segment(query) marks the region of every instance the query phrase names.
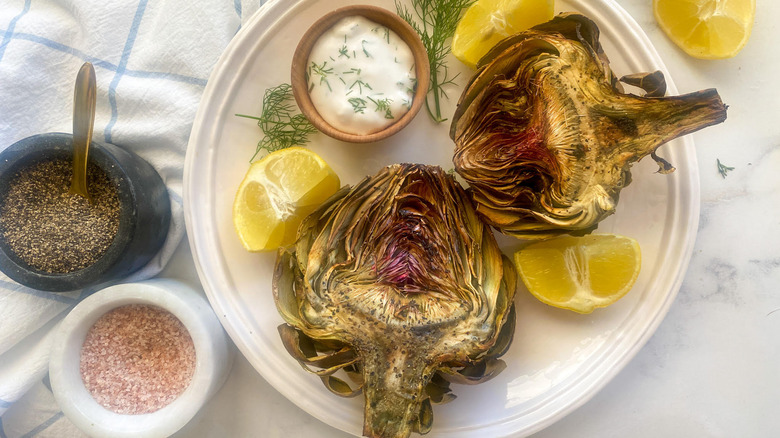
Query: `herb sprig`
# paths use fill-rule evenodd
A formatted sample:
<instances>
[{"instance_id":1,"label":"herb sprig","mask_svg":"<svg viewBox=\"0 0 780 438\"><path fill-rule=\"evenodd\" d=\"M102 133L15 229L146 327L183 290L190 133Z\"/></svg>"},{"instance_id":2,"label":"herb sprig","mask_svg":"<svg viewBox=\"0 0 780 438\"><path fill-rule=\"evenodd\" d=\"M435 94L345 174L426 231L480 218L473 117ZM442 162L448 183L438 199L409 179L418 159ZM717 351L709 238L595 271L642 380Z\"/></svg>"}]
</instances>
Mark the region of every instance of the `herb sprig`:
<instances>
[{"instance_id":1,"label":"herb sprig","mask_svg":"<svg viewBox=\"0 0 780 438\"><path fill-rule=\"evenodd\" d=\"M717 167L718 171L722 177L723 178L725 179L729 171L735 170L734 169L734 167L730 167L725 165L721 163L719 159L716 159L717 163Z\"/></svg>"},{"instance_id":2,"label":"herb sprig","mask_svg":"<svg viewBox=\"0 0 780 438\"><path fill-rule=\"evenodd\" d=\"M291 85L284 83L274 87L270 88L265 91L263 99L262 111L260 117L241 114L236 114L236 116L257 120L259 126L265 135L258 144L255 152L250 161L254 160L261 151L272 152L292 146L307 144L309 134L316 132L316 129L303 114L297 113Z\"/></svg>"},{"instance_id":3,"label":"herb sprig","mask_svg":"<svg viewBox=\"0 0 780 438\"><path fill-rule=\"evenodd\" d=\"M441 115L441 98L448 98L443 86L453 84L458 75L451 77L445 60L450 51L448 41L454 34L462 10L472 4L474 0L411 0L413 12L396 0L395 3L398 15L411 25L419 35L427 51L430 68L430 84L429 93L433 99L433 109L428 99L426 99L426 109L433 120L439 123L446 121ZM420 21L416 20L413 14L418 17Z\"/></svg>"}]
</instances>

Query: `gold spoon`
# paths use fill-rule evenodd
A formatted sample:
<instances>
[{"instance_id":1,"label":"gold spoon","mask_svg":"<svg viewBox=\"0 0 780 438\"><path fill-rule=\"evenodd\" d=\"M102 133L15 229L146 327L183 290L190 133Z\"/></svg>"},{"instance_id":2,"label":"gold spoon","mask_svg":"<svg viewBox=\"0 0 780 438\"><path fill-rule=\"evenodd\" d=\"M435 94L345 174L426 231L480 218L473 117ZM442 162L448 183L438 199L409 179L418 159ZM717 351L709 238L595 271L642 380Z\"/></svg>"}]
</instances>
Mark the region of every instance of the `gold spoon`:
<instances>
[{"instance_id":1,"label":"gold spoon","mask_svg":"<svg viewBox=\"0 0 780 438\"><path fill-rule=\"evenodd\" d=\"M96 80L94 68L91 63L85 62L79 70L76 81L74 95L73 124L73 174L69 193L80 195L91 201L87 187L87 163L89 148L93 131L96 102Z\"/></svg>"}]
</instances>

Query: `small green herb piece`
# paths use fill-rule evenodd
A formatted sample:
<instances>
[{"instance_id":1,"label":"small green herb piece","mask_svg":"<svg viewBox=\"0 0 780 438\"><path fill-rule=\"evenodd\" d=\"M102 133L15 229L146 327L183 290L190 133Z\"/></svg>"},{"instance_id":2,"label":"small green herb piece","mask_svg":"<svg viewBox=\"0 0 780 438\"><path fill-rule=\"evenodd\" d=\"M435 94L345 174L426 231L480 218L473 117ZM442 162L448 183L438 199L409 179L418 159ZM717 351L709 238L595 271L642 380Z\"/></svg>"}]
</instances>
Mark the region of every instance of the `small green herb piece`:
<instances>
[{"instance_id":1,"label":"small green herb piece","mask_svg":"<svg viewBox=\"0 0 780 438\"><path fill-rule=\"evenodd\" d=\"M363 94L363 87L364 87L369 90L372 90L371 86L367 83L359 79L357 80L356 80L350 85L349 90L351 90L356 86L354 85L358 85L358 88L361 95Z\"/></svg>"},{"instance_id":2,"label":"small green herb piece","mask_svg":"<svg viewBox=\"0 0 780 438\"><path fill-rule=\"evenodd\" d=\"M349 54L348 53L348 49L346 45L343 45L339 50L339 58L343 56L344 56L348 59L350 59L351 58Z\"/></svg>"},{"instance_id":3,"label":"small green herb piece","mask_svg":"<svg viewBox=\"0 0 780 438\"><path fill-rule=\"evenodd\" d=\"M310 72L320 77L319 85L325 84L331 92L332 89L327 78L333 73L333 67L327 67L327 61L323 61L322 65L318 65L314 62L312 62L310 68Z\"/></svg>"},{"instance_id":4,"label":"small green herb piece","mask_svg":"<svg viewBox=\"0 0 780 438\"><path fill-rule=\"evenodd\" d=\"M261 151L271 152L293 146L304 145L308 142L308 135L317 131L303 114L297 113L291 85L284 83L266 90L263 99L262 111L260 117L238 114L236 116L257 120L259 126L265 135L258 144L255 152L250 161L254 160Z\"/></svg>"},{"instance_id":5,"label":"small green herb piece","mask_svg":"<svg viewBox=\"0 0 780 438\"><path fill-rule=\"evenodd\" d=\"M372 102L373 102L376 107L375 112L380 111L385 111L385 119L394 119L391 111L390 104L393 100L388 98L379 99L375 100L370 97L366 97Z\"/></svg>"},{"instance_id":6,"label":"small green herb piece","mask_svg":"<svg viewBox=\"0 0 780 438\"><path fill-rule=\"evenodd\" d=\"M721 163L719 159L717 159L716 158L718 171L724 179L725 179L727 175L730 171L734 170L734 167L730 167L725 165Z\"/></svg>"},{"instance_id":7,"label":"small green herb piece","mask_svg":"<svg viewBox=\"0 0 780 438\"><path fill-rule=\"evenodd\" d=\"M450 78L446 58L450 51L448 40L453 36L462 11L473 3L473 0L410 0L412 7L411 11L398 0L395 0L396 9L399 16L409 23L419 35L427 51L430 68L430 84L429 93L433 98L433 108L426 98L426 109L433 120L439 123L448 120L442 117L440 99L448 97L443 87L448 84L453 84L458 75ZM415 19L415 14L420 20Z\"/></svg>"},{"instance_id":8,"label":"small green herb piece","mask_svg":"<svg viewBox=\"0 0 780 438\"><path fill-rule=\"evenodd\" d=\"M365 44L369 41L365 40L362 40L361 43L362 50L365 55L365 56L370 58L371 56L370 54L365 47Z\"/></svg>"},{"instance_id":9,"label":"small green herb piece","mask_svg":"<svg viewBox=\"0 0 780 438\"><path fill-rule=\"evenodd\" d=\"M363 114L365 109L366 109L366 102L363 98L354 97L349 99L348 100L348 101L352 106L355 113L359 113Z\"/></svg>"}]
</instances>

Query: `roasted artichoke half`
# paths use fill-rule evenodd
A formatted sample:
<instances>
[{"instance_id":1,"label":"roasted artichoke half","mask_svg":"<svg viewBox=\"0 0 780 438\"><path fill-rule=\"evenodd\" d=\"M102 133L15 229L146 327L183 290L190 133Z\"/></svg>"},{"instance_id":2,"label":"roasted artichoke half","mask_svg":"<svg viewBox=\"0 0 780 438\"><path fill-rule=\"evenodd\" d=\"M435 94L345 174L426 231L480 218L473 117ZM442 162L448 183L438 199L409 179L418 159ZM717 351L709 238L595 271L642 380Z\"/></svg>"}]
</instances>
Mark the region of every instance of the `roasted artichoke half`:
<instances>
[{"instance_id":1,"label":"roasted artichoke half","mask_svg":"<svg viewBox=\"0 0 780 438\"><path fill-rule=\"evenodd\" d=\"M345 187L302 222L293 250L279 250L273 282L274 300L285 323L278 327L287 351L309 371L318 375L332 392L346 396L365 394L364 435L371 437L407 437L412 432L425 433L432 427L432 403L452 400L449 382L477 383L495 375L505 367L498 357L508 349L514 330L513 298L516 286L516 274L510 261L500 251L491 229L481 222L463 188L439 167L396 163L352 187Z\"/></svg>"},{"instance_id":2,"label":"roasted artichoke half","mask_svg":"<svg viewBox=\"0 0 780 438\"><path fill-rule=\"evenodd\" d=\"M631 182L630 165L650 154L658 163L662 174L675 169L654 153L659 146L675 138L726 120L726 108L715 89L710 89L679 96L665 97L665 82L661 73L630 75L617 81L599 42L599 31L594 22L579 14L562 14L548 22L503 40L484 56L461 97L452 122L450 134L456 145L453 161L457 172L469 183L478 211L488 223L506 234L522 238L544 238L563 233L587 233L615 210L620 191ZM642 88L647 92L644 96L623 93L620 81Z\"/></svg>"}]
</instances>

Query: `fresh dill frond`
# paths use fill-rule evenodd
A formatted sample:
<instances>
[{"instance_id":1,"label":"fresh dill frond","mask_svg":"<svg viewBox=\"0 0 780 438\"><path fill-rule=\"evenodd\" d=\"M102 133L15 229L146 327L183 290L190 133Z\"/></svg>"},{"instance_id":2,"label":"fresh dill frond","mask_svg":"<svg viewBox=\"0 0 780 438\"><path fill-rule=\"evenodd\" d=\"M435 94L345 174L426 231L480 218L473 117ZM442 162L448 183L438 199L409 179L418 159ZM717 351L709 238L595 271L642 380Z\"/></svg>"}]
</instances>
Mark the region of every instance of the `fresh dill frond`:
<instances>
[{"instance_id":1,"label":"fresh dill frond","mask_svg":"<svg viewBox=\"0 0 780 438\"><path fill-rule=\"evenodd\" d=\"M260 141L253 156L251 157L250 162L254 160L263 149L269 153L292 146L305 145L308 141L308 135L317 131L304 115L298 112L294 99L291 85L284 83L266 90L263 97L262 111L259 117L240 114L236 114L236 116L257 120L258 125L264 133L264 137Z\"/></svg>"},{"instance_id":2,"label":"fresh dill frond","mask_svg":"<svg viewBox=\"0 0 780 438\"><path fill-rule=\"evenodd\" d=\"M717 167L718 171L724 179L725 179L729 171L735 170L734 169L734 167L730 167L725 165L721 163L719 159L716 159L717 163Z\"/></svg>"},{"instance_id":3,"label":"fresh dill frond","mask_svg":"<svg viewBox=\"0 0 780 438\"><path fill-rule=\"evenodd\" d=\"M458 75L451 77L445 60L450 51L449 40L454 34L462 11L472 4L474 0L410 0L412 9L410 10L398 0L395 0L396 9L399 16L411 25L419 35L427 51L430 68L430 81L429 94L433 101L433 105L426 99L426 109L433 120L439 123L446 121L441 115L441 98L448 98L444 89L445 85L453 84Z\"/></svg>"}]
</instances>

